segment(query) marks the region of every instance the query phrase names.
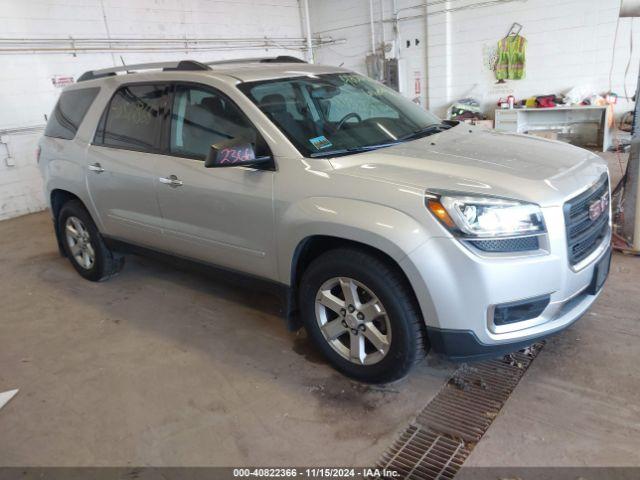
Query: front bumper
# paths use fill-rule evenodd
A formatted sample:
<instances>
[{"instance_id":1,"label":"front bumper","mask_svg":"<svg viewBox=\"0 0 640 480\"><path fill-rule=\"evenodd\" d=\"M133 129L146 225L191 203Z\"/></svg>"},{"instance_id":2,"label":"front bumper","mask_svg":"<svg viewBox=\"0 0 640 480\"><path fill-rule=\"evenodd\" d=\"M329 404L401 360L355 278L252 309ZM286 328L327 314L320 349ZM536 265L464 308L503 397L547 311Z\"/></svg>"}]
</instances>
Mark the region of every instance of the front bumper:
<instances>
[{"instance_id":1,"label":"front bumper","mask_svg":"<svg viewBox=\"0 0 640 480\"><path fill-rule=\"evenodd\" d=\"M546 334L523 341L509 343L497 345L486 345L478 340L473 331L450 330L431 328L427 328L427 332L430 344L432 350L446 356L452 360L479 360L499 357L519 350L548 337L556 332Z\"/></svg>"},{"instance_id":2,"label":"front bumper","mask_svg":"<svg viewBox=\"0 0 640 480\"><path fill-rule=\"evenodd\" d=\"M564 228L555 228L547 234L540 251L517 254L482 255L452 238L433 238L406 257L401 264L414 288L424 316L432 349L454 358L476 358L499 355L525 346L568 327L587 311L599 294L588 293L593 280L595 265L610 252L610 234L579 270L572 268L568 260ZM493 321L493 309L497 305L529 299L549 295L550 302L540 315L534 318L506 325L496 325ZM549 225L564 225L561 209L549 207L544 213Z\"/></svg>"}]
</instances>

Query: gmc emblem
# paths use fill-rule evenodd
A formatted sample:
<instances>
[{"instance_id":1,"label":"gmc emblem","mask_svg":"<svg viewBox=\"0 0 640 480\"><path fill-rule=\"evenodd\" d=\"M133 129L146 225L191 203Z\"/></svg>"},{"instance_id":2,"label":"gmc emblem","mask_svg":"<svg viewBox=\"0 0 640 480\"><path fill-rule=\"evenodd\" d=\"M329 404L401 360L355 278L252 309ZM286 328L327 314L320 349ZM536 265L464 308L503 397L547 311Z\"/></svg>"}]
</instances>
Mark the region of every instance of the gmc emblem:
<instances>
[{"instance_id":1,"label":"gmc emblem","mask_svg":"<svg viewBox=\"0 0 640 480\"><path fill-rule=\"evenodd\" d=\"M589 220L593 221L597 220L608 208L609 201L608 197L608 193L601 197L590 204L589 209Z\"/></svg>"}]
</instances>

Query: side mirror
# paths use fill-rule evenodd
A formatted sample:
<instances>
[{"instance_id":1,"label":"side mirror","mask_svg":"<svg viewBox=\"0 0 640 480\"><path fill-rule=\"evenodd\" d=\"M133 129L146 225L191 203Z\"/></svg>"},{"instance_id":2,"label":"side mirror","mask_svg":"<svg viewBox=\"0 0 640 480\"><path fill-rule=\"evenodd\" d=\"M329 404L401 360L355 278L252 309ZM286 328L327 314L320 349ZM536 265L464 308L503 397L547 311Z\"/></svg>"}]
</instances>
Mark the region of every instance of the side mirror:
<instances>
[{"instance_id":1,"label":"side mirror","mask_svg":"<svg viewBox=\"0 0 640 480\"><path fill-rule=\"evenodd\" d=\"M204 164L205 168L216 168L242 166L253 166L262 165L272 162L271 157L256 157L255 151L252 143L243 138L237 138L211 145L210 149Z\"/></svg>"}]
</instances>

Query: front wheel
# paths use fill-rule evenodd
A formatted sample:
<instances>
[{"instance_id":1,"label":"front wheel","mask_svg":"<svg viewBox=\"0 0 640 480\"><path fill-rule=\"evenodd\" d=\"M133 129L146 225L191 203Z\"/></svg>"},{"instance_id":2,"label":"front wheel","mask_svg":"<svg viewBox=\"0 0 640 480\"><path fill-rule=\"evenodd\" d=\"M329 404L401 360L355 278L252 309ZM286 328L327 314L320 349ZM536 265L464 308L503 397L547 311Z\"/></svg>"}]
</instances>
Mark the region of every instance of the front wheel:
<instances>
[{"instance_id":1,"label":"front wheel","mask_svg":"<svg viewBox=\"0 0 640 480\"><path fill-rule=\"evenodd\" d=\"M336 369L353 378L366 382L377 383L393 381L406 375L414 364L424 357L426 350L423 321L407 281L397 268L375 256L357 249L345 248L329 251L313 261L303 275L300 286L300 305L305 326L315 344Z\"/></svg>"}]
</instances>

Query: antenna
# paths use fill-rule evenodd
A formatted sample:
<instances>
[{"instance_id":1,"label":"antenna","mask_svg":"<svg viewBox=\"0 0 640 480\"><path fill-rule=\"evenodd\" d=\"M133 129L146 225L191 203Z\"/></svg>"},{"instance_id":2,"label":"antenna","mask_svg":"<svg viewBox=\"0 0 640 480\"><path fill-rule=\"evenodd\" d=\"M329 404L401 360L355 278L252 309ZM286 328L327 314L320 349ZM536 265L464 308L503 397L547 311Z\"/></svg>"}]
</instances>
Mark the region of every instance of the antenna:
<instances>
[{"instance_id":1,"label":"antenna","mask_svg":"<svg viewBox=\"0 0 640 480\"><path fill-rule=\"evenodd\" d=\"M122 63L123 66L126 67L126 64L124 60L122 55L120 55L120 59ZM126 73L132 73L128 70L126 70Z\"/></svg>"}]
</instances>

